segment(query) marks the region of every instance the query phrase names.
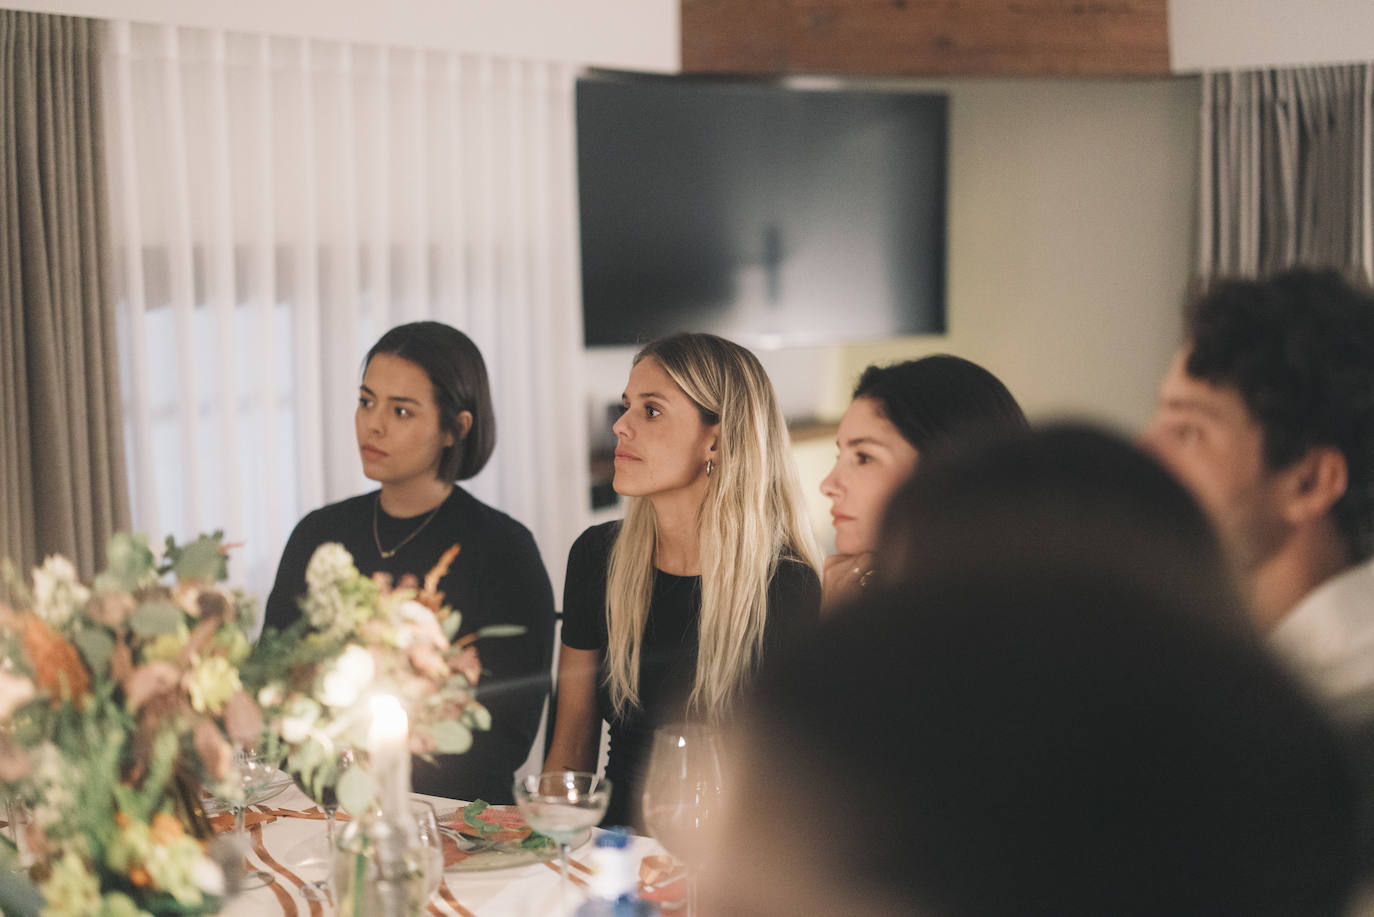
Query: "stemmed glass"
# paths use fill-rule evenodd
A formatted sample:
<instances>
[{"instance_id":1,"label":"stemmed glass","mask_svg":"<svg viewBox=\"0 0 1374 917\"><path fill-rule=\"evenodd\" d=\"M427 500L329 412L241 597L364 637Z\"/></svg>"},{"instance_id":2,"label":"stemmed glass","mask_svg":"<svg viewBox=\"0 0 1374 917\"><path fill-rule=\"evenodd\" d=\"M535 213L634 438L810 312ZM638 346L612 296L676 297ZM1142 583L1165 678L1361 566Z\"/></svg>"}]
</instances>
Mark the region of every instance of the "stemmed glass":
<instances>
[{"instance_id":1,"label":"stemmed glass","mask_svg":"<svg viewBox=\"0 0 1374 917\"><path fill-rule=\"evenodd\" d=\"M611 792L611 782L592 773L572 771L554 771L525 776L514 783L514 796L518 807L528 824L535 830L550 837L558 844L561 870L561 898L566 912L567 895L571 886L568 860L570 843L581 832L598 824L607 809Z\"/></svg>"},{"instance_id":2,"label":"stemmed glass","mask_svg":"<svg viewBox=\"0 0 1374 917\"><path fill-rule=\"evenodd\" d=\"M232 838L236 849L242 851L246 850L247 844L245 817L247 807L266 801L282 792L291 784L291 779L276 768L275 764L267 759L259 749L240 749L234 753L234 765L241 779L242 792L240 798L214 797L217 811L230 810L234 819ZM246 870L239 882L239 887L247 889L263 887L273 882L275 878L271 873L261 870Z\"/></svg>"},{"instance_id":3,"label":"stemmed glass","mask_svg":"<svg viewBox=\"0 0 1374 917\"><path fill-rule=\"evenodd\" d=\"M325 845L322 851L318 851L320 862L325 865L326 878L307 882L300 889L306 900L323 901L328 900L329 894L327 873L334 846L339 804L337 796L337 785L340 778L355 762L355 755L352 748L344 748L338 752L333 773L319 784L316 792L301 779L296 777L296 786L319 805L325 815ZM306 853L313 858L313 853Z\"/></svg>"},{"instance_id":4,"label":"stemmed glass","mask_svg":"<svg viewBox=\"0 0 1374 917\"><path fill-rule=\"evenodd\" d=\"M410 801L410 810L415 822L416 834L424 879L424 897L427 902L438 890L442 882L444 865L443 860L442 841L437 814L432 804L425 800L412 797Z\"/></svg>"},{"instance_id":5,"label":"stemmed glass","mask_svg":"<svg viewBox=\"0 0 1374 917\"><path fill-rule=\"evenodd\" d=\"M720 817L722 774L719 740L710 727L694 724L673 724L656 730L651 748L648 769L643 788L643 816L650 834L673 856L687 866L687 917L697 917L697 873L705 853L704 836L711 821Z\"/></svg>"}]
</instances>

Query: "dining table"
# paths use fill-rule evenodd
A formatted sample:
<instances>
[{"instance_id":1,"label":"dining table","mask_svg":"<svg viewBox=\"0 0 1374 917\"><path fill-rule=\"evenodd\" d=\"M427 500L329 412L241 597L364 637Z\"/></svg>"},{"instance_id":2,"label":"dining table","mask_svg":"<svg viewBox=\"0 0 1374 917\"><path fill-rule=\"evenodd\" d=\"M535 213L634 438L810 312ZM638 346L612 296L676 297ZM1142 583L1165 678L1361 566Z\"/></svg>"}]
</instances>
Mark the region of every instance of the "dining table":
<instances>
[{"instance_id":1,"label":"dining table","mask_svg":"<svg viewBox=\"0 0 1374 917\"><path fill-rule=\"evenodd\" d=\"M246 867L270 872L274 880L262 887L240 891L229 899L221 913L226 917L328 917L335 912L327 897L307 894L307 884L327 878L326 815L294 784L270 800L247 808ZM463 866L464 855L446 841L444 874L439 890L428 900L427 913L444 917L547 917L570 913L589 896L592 885L594 837L603 831L596 827L570 850L570 885L565 891L557 857L522 863L502 868L471 869ZM627 854L646 876L670 861L661 846L650 837L630 835ZM414 795L433 804L441 824L461 822L463 801L430 796ZM668 914L679 909L679 900L667 883L657 888L640 884L647 897L659 896L661 913ZM232 825L226 814L212 820L217 831L228 831Z\"/></svg>"}]
</instances>

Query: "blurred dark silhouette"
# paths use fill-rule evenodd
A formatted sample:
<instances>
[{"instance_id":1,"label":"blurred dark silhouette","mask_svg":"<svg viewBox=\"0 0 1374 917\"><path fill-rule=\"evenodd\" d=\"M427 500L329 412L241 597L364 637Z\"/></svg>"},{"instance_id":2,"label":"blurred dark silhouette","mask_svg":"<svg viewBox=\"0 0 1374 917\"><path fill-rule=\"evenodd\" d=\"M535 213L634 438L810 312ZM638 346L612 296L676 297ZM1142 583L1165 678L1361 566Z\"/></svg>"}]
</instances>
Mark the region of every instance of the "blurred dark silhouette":
<instances>
[{"instance_id":1,"label":"blurred dark silhouette","mask_svg":"<svg viewBox=\"0 0 1374 917\"><path fill-rule=\"evenodd\" d=\"M1353 788L1329 725L1249 628L1211 532L1188 496L1149 459L1121 440L1089 429L1060 427L973 445L923 466L892 506L884 545L899 576L832 619L763 674L733 748L731 803L706 886L708 904L731 914L910 913L958 917L1101 915L1336 915L1342 913L1353 875Z\"/></svg>"}]
</instances>

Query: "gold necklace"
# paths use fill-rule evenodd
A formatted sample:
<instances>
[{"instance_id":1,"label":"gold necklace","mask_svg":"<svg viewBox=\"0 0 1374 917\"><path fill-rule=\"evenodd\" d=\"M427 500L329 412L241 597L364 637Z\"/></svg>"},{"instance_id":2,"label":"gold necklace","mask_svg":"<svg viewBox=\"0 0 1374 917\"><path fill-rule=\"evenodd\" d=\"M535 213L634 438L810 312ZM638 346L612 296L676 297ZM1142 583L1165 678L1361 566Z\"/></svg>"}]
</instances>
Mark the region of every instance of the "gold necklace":
<instances>
[{"instance_id":1,"label":"gold necklace","mask_svg":"<svg viewBox=\"0 0 1374 917\"><path fill-rule=\"evenodd\" d=\"M372 524L372 530L374 537L374 543L382 559L390 559L403 547L419 534L437 514L447 500L441 501L434 509L429 512L421 523L407 536L390 550L384 550L381 546L378 531L378 518L380 499L380 491L374 501L374 508Z\"/></svg>"}]
</instances>

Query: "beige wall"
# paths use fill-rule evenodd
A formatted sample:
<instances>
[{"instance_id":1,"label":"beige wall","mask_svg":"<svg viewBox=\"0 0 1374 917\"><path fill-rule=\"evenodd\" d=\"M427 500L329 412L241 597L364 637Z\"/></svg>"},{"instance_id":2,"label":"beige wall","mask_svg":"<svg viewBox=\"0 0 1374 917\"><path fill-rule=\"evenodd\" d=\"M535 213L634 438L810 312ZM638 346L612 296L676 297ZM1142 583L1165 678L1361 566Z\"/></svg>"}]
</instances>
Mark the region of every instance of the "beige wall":
<instances>
[{"instance_id":1,"label":"beige wall","mask_svg":"<svg viewBox=\"0 0 1374 917\"><path fill-rule=\"evenodd\" d=\"M840 347L817 356L833 386L818 399L817 412L832 418L844 410L848 389L864 366L937 352L952 352L986 365L1006 382L1034 420L1070 415L1106 423L1128 432L1138 429L1151 414L1156 384L1178 339L1180 311L1193 258L1198 131L1198 83L1194 77L1139 81L967 80L925 84L951 92L948 298L949 335ZM834 455L834 445L823 441L800 444L797 453L818 534L829 536L828 504L816 490ZM779 388L789 385L785 375L774 373Z\"/></svg>"},{"instance_id":2,"label":"beige wall","mask_svg":"<svg viewBox=\"0 0 1374 917\"><path fill-rule=\"evenodd\" d=\"M1168 9L1171 66L1176 73L1209 69L1240 69L1296 66L1374 60L1374 4L1366 0L1169 0Z\"/></svg>"}]
</instances>

